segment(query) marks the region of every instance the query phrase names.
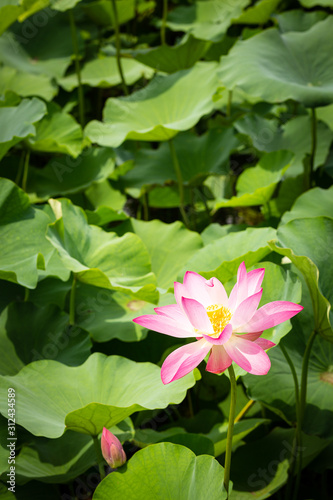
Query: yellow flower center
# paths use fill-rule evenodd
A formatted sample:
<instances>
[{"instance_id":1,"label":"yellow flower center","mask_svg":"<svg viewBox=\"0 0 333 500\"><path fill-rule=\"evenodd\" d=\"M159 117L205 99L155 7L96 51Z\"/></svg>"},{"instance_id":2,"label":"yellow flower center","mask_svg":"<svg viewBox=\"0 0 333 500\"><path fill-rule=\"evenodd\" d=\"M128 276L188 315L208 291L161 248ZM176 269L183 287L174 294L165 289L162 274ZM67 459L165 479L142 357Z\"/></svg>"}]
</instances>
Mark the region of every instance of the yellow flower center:
<instances>
[{"instance_id":1,"label":"yellow flower center","mask_svg":"<svg viewBox=\"0 0 333 500\"><path fill-rule=\"evenodd\" d=\"M232 314L229 309L225 307L220 304L214 304L206 308L207 314L212 325L215 333L221 333L225 327L229 322L231 320Z\"/></svg>"}]
</instances>

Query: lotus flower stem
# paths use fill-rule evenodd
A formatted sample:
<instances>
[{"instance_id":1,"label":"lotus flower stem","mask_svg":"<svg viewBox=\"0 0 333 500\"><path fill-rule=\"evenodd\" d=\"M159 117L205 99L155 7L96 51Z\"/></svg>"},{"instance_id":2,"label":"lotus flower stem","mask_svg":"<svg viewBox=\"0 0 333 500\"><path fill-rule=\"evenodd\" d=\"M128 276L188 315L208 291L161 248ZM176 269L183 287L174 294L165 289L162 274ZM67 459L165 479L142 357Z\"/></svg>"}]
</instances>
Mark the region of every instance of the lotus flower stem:
<instances>
[{"instance_id":1,"label":"lotus flower stem","mask_svg":"<svg viewBox=\"0 0 333 500\"><path fill-rule=\"evenodd\" d=\"M313 175L315 163L315 157L317 145L317 123L316 112L315 108L311 108L311 128L312 144L310 158L310 163L309 184L309 188L313 187Z\"/></svg>"},{"instance_id":2,"label":"lotus flower stem","mask_svg":"<svg viewBox=\"0 0 333 500\"><path fill-rule=\"evenodd\" d=\"M299 431L301 434L303 423L306 404L307 385L308 373L308 369L311 350L318 330L313 330L307 342L304 354L302 366L301 385L300 396L300 400L299 421L296 423L299 427ZM296 481L293 498L295 500L297 500L298 496L298 492L301 478L302 466L302 448L303 447L299 446L298 453L298 464Z\"/></svg>"},{"instance_id":3,"label":"lotus flower stem","mask_svg":"<svg viewBox=\"0 0 333 500\"><path fill-rule=\"evenodd\" d=\"M116 43L116 55L117 65L119 73L122 83L123 90L125 94L125 95L129 95L129 93L125 80L122 68L120 53L121 49L120 33L119 29L118 14L117 10L116 1L115 0L111 0L111 2L113 10L114 20L114 24Z\"/></svg>"},{"instance_id":4,"label":"lotus flower stem","mask_svg":"<svg viewBox=\"0 0 333 500\"><path fill-rule=\"evenodd\" d=\"M290 498L291 490L291 486L293 481L295 465L296 461L295 458L296 450L298 450L298 455L302 447L302 437L300 421L300 401L299 384L297 374L293 363L286 349L281 341L279 345L282 352L290 368L292 375L294 383L295 391L296 419L297 421L295 435L291 457L288 481L287 485L286 498ZM301 459L300 455L298 459Z\"/></svg>"},{"instance_id":5,"label":"lotus flower stem","mask_svg":"<svg viewBox=\"0 0 333 500\"><path fill-rule=\"evenodd\" d=\"M231 462L232 444L234 423L235 419L236 397L236 387L237 385L235 373L232 364L228 369L231 386L231 398L229 414L229 420L227 436L226 449L225 457L224 486L227 493L229 499L229 488L230 472Z\"/></svg>"},{"instance_id":6,"label":"lotus flower stem","mask_svg":"<svg viewBox=\"0 0 333 500\"><path fill-rule=\"evenodd\" d=\"M97 436L92 436L94 444L96 456L101 480L103 480L105 477L104 463L104 459L102 455L101 448L99 440Z\"/></svg>"},{"instance_id":7,"label":"lotus flower stem","mask_svg":"<svg viewBox=\"0 0 333 500\"><path fill-rule=\"evenodd\" d=\"M160 35L161 35L161 41L162 45L165 45L166 43L166 39L165 35L166 29L166 22L168 10L168 0L163 0L163 15L162 19Z\"/></svg>"},{"instance_id":8,"label":"lotus flower stem","mask_svg":"<svg viewBox=\"0 0 333 500\"><path fill-rule=\"evenodd\" d=\"M85 122L84 99L80 68L79 57L79 52L77 40L77 36L75 22L72 9L69 9L69 16L71 32L72 42L74 51L75 59L75 69L78 81L78 93L79 113L79 117L80 123L83 129Z\"/></svg>"},{"instance_id":9,"label":"lotus flower stem","mask_svg":"<svg viewBox=\"0 0 333 500\"><path fill-rule=\"evenodd\" d=\"M235 423L241 420L249 410L254 404L257 401L253 400L249 400L248 402L242 409L236 417L234 421Z\"/></svg>"},{"instance_id":10,"label":"lotus flower stem","mask_svg":"<svg viewBox=\"0 0 333 500\"><path fill-rule=\"evenodd\" d=\"M189 223L186 212L184 206L184 191L183 180L178 159L172 138L168 140L171 153L173 164L177 179L178 185L179 194L180 202L180 210L183 220L184 224L188 227L189 227Z\"/></svg>"},{"instance_id":11,"label":"lotus flower stem","mask_svg":"<svg viewBox=\"0 0 333 500\"><path fill-rule=\"evenodd\" d=\"M26 192L28 175L30 156L30 150L27 150L25 156L23 172L22 183L22 189Z\"/></svg>"},{"instance_id":12,"label":"lotus flower stem","mask_svg":"<svg viewBox=\"0 0 333 500\"><path fill-rule=\"evenodd\" d=\"M70 295L70 302L69 319L69 323L70 325L74 325L75 323L75 303L76 287L76 283L77 279L75 273L73 276L73 280Z\"/></svg>"}]
</instances>

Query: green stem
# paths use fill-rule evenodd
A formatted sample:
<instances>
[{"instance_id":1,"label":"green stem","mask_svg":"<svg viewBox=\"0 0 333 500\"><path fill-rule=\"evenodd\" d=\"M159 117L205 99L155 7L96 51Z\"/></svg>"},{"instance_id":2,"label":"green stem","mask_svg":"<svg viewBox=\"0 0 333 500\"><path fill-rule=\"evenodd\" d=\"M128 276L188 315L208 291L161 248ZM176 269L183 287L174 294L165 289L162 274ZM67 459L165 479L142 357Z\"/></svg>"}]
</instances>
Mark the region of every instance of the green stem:
<instances>
[{"instance_id":1,"label":"green stem","mask_svg":"<svg viewBox=\"0 0 333 500\"><path fill-rule=\"evenodd\" d=\"M282 352L290 368L292 375L294 383L295 395L296 417L296 427L291 456L290 465L289 475L287 484L286 495L286 499L290 498L291 492L292 483L294 474L295 466L295 457L296 453L300 453L302 446L302 436L300 422L300 403L299 384L297 374L293 363L287 351L281 342L279 345ZM295 451L298 450L298 452Z\"/></svg>"},{"instance_id":2,"label":"green stem","mask_svg":"<svg viewBox=\"0 0 333 500\"><path fill-rule=\"evenodd\" d=\"M124 90L125 95L129 95L129 93L125 80L122 68L120 53L121 49L121 44L119 27L118 16L117 8L115 0L111 0L111 2L113 10L115 29L116 45L116 55L117 65L122 84L123 92Z\"/></svg>"},{"instance_id":3,"label":"green stem","mask_svg":"<svg viewBox=\"0 0 333 500\"><path fill-rule=\"evenodd\" d=\"M22 183L22 188L25 192L26 191L28 175L29 164L30 156L30 150L27 150L25 156L23 172Z\"/></svg>"},{"instance_id":4,"label":"green stem","mask_svg":"<svg viewBox=\"0 0 333 500\"><path fill-rule=\"evenodd\" d=\"M312 187L313 183L313 175L315 163L315 158L317 143L317 123L316 112L315 108L311 108L311 130L312 144L310 158L310 165L309 180L309 184L310 188Z\"/></svg>"},{"instance_id":5,"label":"green stem","mask_svg":"<svg viewBox=\"0 0 333 500\"><path fill-rule=\"evenodd\" d=\"M236 378L234 370L232 364L228 369L231 386L231 397L229 415L229 420L227 436L226 447L224 473L224 486L227 493L227 498L229 498L229 487L230 473L231 461L232 445L234 422L235 418L236 398Z\"/></svg>"},{"instance_id":6,"label":"green stem","mask_svg":"<svg viewBox=\"0 0 333 500\"><path fill-rule=\"evenodd\" d=\"M308 374L308 369L311 351L317 332L316 330L313 330L307 342L303 358L302 369L301 381L299 413L299 420L297 424L299 428L299 432L301 433L302 429L305 410L306 404L307 384ZM302 448L300 445L298 452L298 461L297 474L294 492L293 499L297 500L301 477L302 467Z\"/></svg>"},{"instance_id":7,"label":"green stem","mask_svg":"<svg viewBox=\"0 0 333 500\"><path fill-rule=\"evenodd\" d=\"M79 118L82 129L85 124L84 101L83 89L82 84L80 67L79 58L79 51L78 47L77 38L76 27L73 12L70 8L69 12L69 16L71 32L72 42L74 52L75 60L75 69L77 77L78 83L78 90Z\"/></svg>"},{"instance_id":8,"label":"green stem","mask_svg":"<svg viewBox=\"0 0 333 500\"><path fill-rule=\"evenodd\" d=\"M165 37L166 29L166 24L168 9L168 0L163 0L163 15L162 19L160 35L161 37L161 41L162 45L165 45L166 43L166 35Z\"/></svg>"},{"instance_id":9,"label":"green stem","mask_svg":"<svg viewBox=\"0 0 333 500\"><path fill-rule=\"evenodd\" d=\"M16 175L15 182L18 186L22 175L24 162L25 158L25 150L22 150L19 165L18 170Z\"/></svg>"},{"instance_id":10,"label":"green stem","mask_svg":"<svg viewBox=\"0 0 333 500\"><path fill-rule=\"evenodd\" d=\"M103 480L105 477L104 463L104 459L102 455L100 442L97 436L92 436L93 439L98 466L101 480Z\"/></svg>"},{"instance_id":11,"label":"green stem","mask_svg":"<svg viewBox=\"0 0 333 500\"><path fill-rule=\"evenodd\" d=\"M249 410L254 404L257 401L253 400L249 400L248 402L242 409L239 413L234 420L235 423L242 419L243 417Z\"/></svg>"},{"instance_id":12,"label":"green stem","mask_svg":"<svg viewBox=\"0 0 333 500\"><path fill-rule=\"evenodd\" d=\"M172 138L168 140L172 159L174 168L176 174L178 185L179 194L180 202L180 210L183 220L184 223L186 227L189 227L189 223L185 209L184 204L184 189L182 176L178 159Z\"/></svg>"},{"instance_id":13,"label":"green stem","mask_svg":"<svg viewBox=\"0 0 333 500\"><path fill-rule=\"evenodd\" d=\"M145 192L142 197L143 213L143 219L146 221L150 220L149 219L149 203L148 194L149 193Z\"/></svg>"},{"instance_id":14,"label":"green stem","mask_svg":"<svg viewBox=\"0 0 333 500\"><path fill-rule=\"evenodd\" d=\"M70 295L70 302L69 319L69 323L70 325L74 325L75 323L75 305L76 287L76 283L77 279L75 273L73 276L73 280Z\"/></svg>"},{"instance_id":15,"label":"green stem","mask_svg":"<svg viewBox=\"0 0 333 500\"><path fill-rule=\"evenodd\" d=\"M27 288L25 288L24 301L25 302L27 302L29 299L30 290Z\"/></svg>"}]
</instances>

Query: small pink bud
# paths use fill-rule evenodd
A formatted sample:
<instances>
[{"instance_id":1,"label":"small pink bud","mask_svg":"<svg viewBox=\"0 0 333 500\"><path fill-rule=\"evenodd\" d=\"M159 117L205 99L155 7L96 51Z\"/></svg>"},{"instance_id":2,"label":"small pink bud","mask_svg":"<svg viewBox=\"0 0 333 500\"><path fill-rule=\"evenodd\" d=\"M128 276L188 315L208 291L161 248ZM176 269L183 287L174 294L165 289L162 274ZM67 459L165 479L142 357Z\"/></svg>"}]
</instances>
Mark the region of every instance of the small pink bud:
<instances>
[{"instance_id":1,"label":"small pink bud","mask_svg":"<svg viewBox=\"0 0 333 500\"><path fill-rule=\"evenodd\" d=\"M101 441L101 448L103 457L112 469L115 469L123 465L126 461L126 455L122 446L118 438L114 435L107 429L104 426Z\"/></svg>"}]
</instances>

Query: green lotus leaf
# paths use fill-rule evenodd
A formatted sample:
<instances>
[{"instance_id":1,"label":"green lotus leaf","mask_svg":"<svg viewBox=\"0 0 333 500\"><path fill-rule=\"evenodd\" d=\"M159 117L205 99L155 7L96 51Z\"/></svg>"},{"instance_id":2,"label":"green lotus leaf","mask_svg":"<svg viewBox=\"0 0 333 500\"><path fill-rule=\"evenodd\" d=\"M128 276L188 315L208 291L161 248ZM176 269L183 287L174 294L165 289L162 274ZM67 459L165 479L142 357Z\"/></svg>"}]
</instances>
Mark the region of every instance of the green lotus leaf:
<instances>
[{"instance_id":1,"label":"green lotus leaf","mask_svg":"<svg viewBox=\"0 0 333 500\"><path fill-rule=\"evenodd\" d=\"M180 6L175 9L168 15L167 22L167 26L174 31L184 31L192 34L195 38L209 41L220 42L227 30L234 20L238 18L242 13L243 9L250 3L249 0L235 0L231 2L221 2L218 0L208 0L206 1L196 1L192 6Z\"/></svg>"},{"instance_id":2,"label":"green lotus leaf","mask_svg":"<svg viewBox=\"0 0 333 500\"><path fill-rule=\"evenodd\" d=\"M319 108L317 114L319 120L321 120L327 124L331 130L332 132L333 130L333 104L331 105Z\"/></svg>"},{"instance_id":3,"label":"green lotus leaf","mask_svg":"<svg viewBox=\"0 0 333 500\"><path fill-rule=\"evenodd\" d=\"M102 58L95 59L85 64L81 71L81 82L92 87L97 87L106 88L118 85L122 82L117 65L116 57L100 57ZM128 58L122 58L121 61L124 78L127 85L131 85L142 78L151 79L154 73L152 69L145 65L135 60ZM70 91L78 86L78 81L76 73L71 74L57 81L66 91Z\"/></svg>"},{"instance_id":4,"label":"green lotus leaf","mask_svg":"<svg viewBox=\"0 0 333 500\"><path fill-rule=\"evenodd\" d=\"M44 277L49 276L55 276L64 281L68 280L70 272L62 264L54 248L45 237L47 227L51 220L43 211L30 207L29 197L9 179L1 179L0 214L0 251L1 255L0 268L0 278L17 283L29 288L35 288L41 271Z\"/></svg>"},{"instance_id":5,"label":"green lotus leaf","mask_svg":"<svg viewBox=\"0 0 333 500\"><path fill-rule=\"evenodd\" d=\"M159 71L169 73L173 73L180 70L191 68L197 61L203 57L211 45L211 42L197 39L190 35L182 40L181 43L174 46L163 45L147 49L138 50L133 53L133 57L138 61Z\"/></svg>"},{"instance_id":6,"label":"green lotus leaf","mask_svg":"<svg viewBox=\"0 0 333 500\"><path fill-rule=\"evenodd\" d=\"M332 289L331 285L333 277L331 267L326 264L328 260L333 246L333 219L325 217L314 217L312 218L303 218L292 220L286 224L279 227L277 233L278 243L270 242L270 245L273 250L289 258L302 273L309 288L312 301L316 330L325 338L333 343L332 317L331 304L333 300Z\"/></svg>"},{"instance_id":7,"label":"green lotus leaf","mask_svg":"<svg viewBox=\"0 0 333 500\"><path fill-rule=\"evenodd\" d=\"M304 6L306 8L311 8L315 6L329 7L333 7L333 1L331 0L300 0L300 4Z\"/></svg>"},{"instance_id":8,"label":"green lotus leaf","mask_svg":"<svg viewBox=\"0 0 333 500\"><path fill-rule=\"evenodd\" d=\"M198 137L189 132L180 133L173 140L184 183L192 185L200 185L208 175L229 174L229 155L239 144L231 128L213 129ZM167 185L171 182L177 183L177 178L173 166L169 144L162 143L158 149L141 149L134 156L134 168L128 172L123 178L127 191L133 196L144 189L150 190L152 185Z\"/></svg>"},{"instance_id":9,"label":"green lotus leaf","mask_svg":"<svg viewBox=\"0 0 333 500\"><path fill-rule=\"evenodd\" d=\"M212 62L199 62L190 69L181 71L167 76L158 75L144 88L127 97L119 98L108 98L103 113L104 122L93 121L88 124L85 130L86 136L93 142L106 146L116 147L123 143L125 139L152 141L162 141L170 139L180 131L189 129L198 122L202 116L212 111L214 104L212 97L217 88L216 63ZM187 92L190 87L192 92Z\"/></svg>"},{"instance_id":10,"label":"green lotus leaf","mask_svg":"<svg viewBox=\"0 0 333 500\"><path fill-rule=\"evenodd\" d=\"M152 445L137 452L126 465L126 469L109 475L100 483L93 496L93 500L106 500L110 498L111 491L116 491L119 500L155 500L159 498L167 500L173 500L177 498L184 500L196 498L209 498L213 500L222 500L226 498L226 493L223 488L224 471L221 465L212 457L205 455L196 456L193 452L186 447L170 443L162 443Z\"/></svg>"},{"instance_id":11,"label":"green lotus leaf","mask_svg":"<svg viewBox=\"0 0 333 500\"><path fill-rule=\"evenodd\" d=\"M0 0L0 35L13 23L16 21L22 11L22 8L18 0Z\"/></svg>"},{"instance_id":12,"label":"green lotus leaf","mask_svg":"<svg viewBox=\"0 0 333 500\"><path fill-rule=\"evenodd\" d=\"M304 171L303 161L307 154L311 153L311 120L309 115L298 116L290 120L280 128L276 121L266 119L258 115L248 114L236 122L235 126L240 133L249 135L255 148L261 151L269 152L282 150L288 150L294 153L295 157L293 163L286 173L287 176L296 176ZM321 165L325 162L333 138L332 131L323 123L317 121L317 135L318 139L317 144L314 163L315 168Z\"/></svg>"},{"instance_id":13,"label":"green lotus leaf","mask_svg":"<svg viewBox=\"0 0 333 500\"><path fill-rule=\"evenodd\" d=\"M26 44L22 33L25 33L25 24L21 27L21 31L16 28L15 33L7 32L4 36L0 37L0 61L4 64L26 74L43 75L52 78L61 78L64 74L71 63L71 59L73 51L70 35L70 26L61 21L56 18L49 18L47 30L42 30L32 25L36 31L33 38ZM51 43L59 30L62 30L62 37L57 44ZM82 44L82 40L80 37L79 41L80 49ZM45 17L47 18L46 12Z\"/></svg>"},{"instance_id":14,"label":"green lotus leaf","mask_svg":"<svg viewBox=\"0 0 333 500\"><path fill-rule=\"evenodd\" d=\"M316 11L308 12L301 10L290 10L275 15L274 17L277 19L279 26L280 31L284 32L295 31L306 31L318 22L326 18L327 16L326 12L322 11Z\"/></svg>"},{"instance_id":15,"label":"green lotus leaf","mask_svg":"<svg viewBox=\"0 0 333 500\"><path fill-rule=\"evenodd\" d=\"M281 2L281 0L259 0L255 5L248 7L236 20L232 20L234 24L256 24L263 25L267 23L270 19L271 15L277 7Z\"/></svg>"},{"instance_id":16,"label":"green lotus leaf","mask_svg":"<svg viewBox=\"0 0 333 500\"><path fill-rule=\"evenodd\" d=\"M166 224L158 220L147 222L132 219L123 223L117 231L121 230L122 235L132 231L139 236L148 250L151 260L152 269L157 279L157 283L162 292L173 286L173 282L177 279L178 273L182 270L184 263L192 257L203 245L200 236L196 233L188 230L178 221L170 224Z\"/></svg>"},{"instance_id":17,"label":"green lotus leaf","mask_svg":"<svg viewBox=\"0 0 333 500\"><path fill-rule=\"evenodd\" d=\"M0 110L0 120L2 124L0 132L0 160L10 148L25 138L36 134L36 130L35 123L39 121L46 114L46 106L42 101L36 98L31 99L23 99L17 106L1 107Z\"/></svg>"},{"instance_id":18,"label":"green lotus leaf","mask_svg":"<svg viewBox=\"0 0 333 500\"><path fill-rule=\"evenodd\" d=\"M105 342L115 338L125 342L132 342L139 341L146 338L147 330L139 325L133 322L134 318L144 314L153 314L155 305L143 300L134 299L127 294L110 290L102 289L86 284L80 283L77 288L76 297L77 308L76 309L76 324L90 333L91 337L97 342ZM159 305L168 305L174 301L173 295L168 294L160 295Z\"/></svg>"},{"instance_id":19,"label":"green lotus leaf","mask_svg":"<svg viewBox=\"0 0 333 500\"><path fill-rule=\"evenodd\" d=\"M79 365L85 361L89 355L92 344L87 332L77 327L74 328L69 325L69 316L63 312L55 305L48 305L43 307L39 307L29 302L22 303L14 303L9 306L6 324L7 336L14 346L17 354L24 364L41 359L49 359L56 360L68 365L73 366Z\"/></svg>"},{"instance_id":20,"label":"green lotus leaf","mask_svg":"<svg viewBox=\"0 0 333 500\"><path fill-rule=\"evenodd\" d=\"M215 209L230 206L232 207L245 206L266 205L274 193L278 183L291 164L294 156L291 152L280 150L280 151L269 153L263 156L255 167L248 168L238 177L236 185L237 196L232 197L230 200L216 200Z\"/></svg>"},{"instance_id":21,"label":"green lotus leaf","mask_svg":"<svg viewBox=\"0 0 333 500\"><path fill-rule=\"evenodd\" d=\"M115 24L114 15L111 3L106 0L99 0L86 3L82 3L81 7L88 16L98 25L110 27L110 25L114 26ZM118 17L118 23L121 25L134 18L135 14L135 0L116 0L116 5Z\"/></svg>"},{"instance_id":22,"label":"green lotus leaf","mask_svg":"<svg viewBox=\"0 0 333 500\"><path fill-rule=\"evenodd\" d=\"M60 107L54 103L48 104L48 114L36 127L36 135L32 138L28 139L28 143L32 150L37 151L61 153L69 154L75 158L81 153L83 145L83 139L81 127L71 115L62 111Z\"/></svg>"},{"instance_id":23,"label":"green lotus leaf","mask_svg":"<svg viewBox=\"0 0 333 500\"><path fill-rule=\"evenodd\" d=\"M294 219L306 218L324 216L333 218L333 185L328 189L324 189L317 187L306 192L299 196L289 212L285 213L280 224L285 224Z\"/></svg>"},{"instance_id":24,"label":"green lotus leaf","mask_svg":"<svg viewBox=\"0 0 333 500\"><path fill-rule=\"evenodd\" d=\"M244 231L229 234L207 245L203 248L197 251L193 257L187 261L186 267L179 275L179 279L182 280L186 270L198 272L208 279L213 276L217 277L223 284L237 274L237 269L243 260L248 268L265 257L271 251L267 242L275 237L276 231L272 228L249 228Z\"/></svg>"},{"instance_id":25,"label":"green lotus leaf","mask_svg":"<svg viewBox=\"0 0 333 500\"><path fill-rule=\"evenodd\" d=\"M1 412L7 415L7 387L13 387L20 396L16 402L17 422L35 435L53 438L60 437L67 428L97 436L103 428L115 425L133 413L145 409L165 408L171 403L178 404L184 399L187 389L195 384L193 372L172 384L163 385L160 376L160 369L151 363L136 363L125 358L116 356L106 356L96 352L83 364L77 367L69 367L52 360L42 360L31 363L25 367L15 376L1 377Z\"/></svg>"},{"instance_id":26,"label":"green lotus leaf","mask_svg":"<svg viewBox=\"0 0 333 500\"><path fill-rule=\"evenodd\" d=\"M101 182L92 184L85 192L85 196L89 201L91 205L95 208L95 213L99 219L101 217L109 217L108 209L110 209L114 212L115 211L121 211L126 203L126 197L122 193L112 186L107 179ZM92 216L94 212L87 210L86 212L88 219Z\"/></svg>"},{"instance_id":27,"label":"green lotus leaf","mask_svg":"<svg viewBox=\"0 0 333 500\"><path fill-rule=\"evenodd\" d=\"M207 437L214 443L214 456L217 457L226 452L226 447L227 436L228 426L228 421L214 425L210 432L204 435ZM269 423L269 420L258 418L254 418L236 422L235 422L233 434L233 447L242 440L246 436L254 430L260 425Z\"/></svg>"},{"instance_id":28,"label":"green lotus leaf","mask_svg":"<svg viewBox=\"0 0 333 500\"><path fill-rule=\"evenodd\" d=\"M0 69L0 94L3 94L8 91L12 91L23 97L37 96L50 102L57 92L57 88L48 76L40 74L31 74L17 70L8 66L2 66Z\"/></svg>"},{"instance_id":29,"label":"green lotus leaf","mask_svg":"<svg viewBox=\"0 0 333 500\"><path fill-rule=\"evenodd\" d=\"M63 199L59 201L53 200L52 207L58 219L49 226L47 237L57 250L65 268L75 273L79 281L99 287L131 292L138 298L150 301L156 301L155 277L151 270L150 258L146 248L139 237L133 234L127 234L120 238L114 233L108 233L95 226L89 226L83 210L71 204L69 200Z\"/></svg>"},{"instance_id":30,"label":"green lotus leaf","mask_svg":"<svg viewBox=\"0 0 333 500\"><path fill-rule=\"evenodd\" d=\"M8 338L6 329L7 315L7 310L3 310L0 316L0 347L3 354L0 359L0 375L14 375L20 371L24 364L17 354L14 346L10 339ZM6 453L6 463L8 458Z\"/></svg>"},{"instance_id":31,"label":"green lotus leaf","mask_svg":"<svg viewBox=\"0 0 333 500\"><path fill-rule=\"evenodd\" d=\"M333 19L330 15L326 20L321 21L305 32L291 32L284 34L279 33L277 29L269 29L247 40L237 42L227 56L222 57L219 72L219 76L222 82L227 88L232 89L237 86L251 95L259 96L264 100L271 102L279 102L289 99L293 99L302 103L307 107L324 106L333 103L333 60L332 56L333 42L330 36L333 25ZM325 50L318 51L317 47L325 47Z\"/></svg>"},{"instance_id":32,"label":"green lotus leaf","mask_svg":"<svg viewBox=\"0 0 333 500\"><path fill-rule=\"evenodd\" d=\"M31 199L35 195L37 201L43 201L60 194L65 195L82 191L94 183L98 183L108 178L114 169L113 151L108 148L102 148L94 147L86 150L74 160L70 156L66 156L54 158L42 169L30 168L27 186L27 191Z\"/></svg>"}]
</instances>

